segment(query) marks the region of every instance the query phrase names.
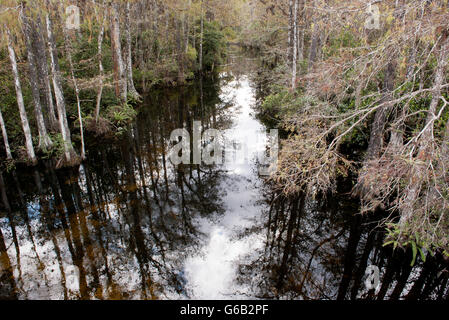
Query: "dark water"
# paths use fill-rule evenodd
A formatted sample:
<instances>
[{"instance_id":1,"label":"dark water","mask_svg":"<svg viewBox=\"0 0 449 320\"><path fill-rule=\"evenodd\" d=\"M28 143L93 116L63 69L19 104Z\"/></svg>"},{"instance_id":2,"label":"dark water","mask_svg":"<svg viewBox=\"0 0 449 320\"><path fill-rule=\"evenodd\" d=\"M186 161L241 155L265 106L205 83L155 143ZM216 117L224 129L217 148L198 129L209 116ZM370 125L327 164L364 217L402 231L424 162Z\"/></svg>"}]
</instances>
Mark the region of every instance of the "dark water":
<instances>
[{"instance_id":1,"label":"dark water","mask_svg":"<svg viewBox=\"0 0 449 320\"><path fill-rule=\"evenodd\" d=\"M425 263L419 261L410 268L411 252L382 247L384 232L377 225L383 213L366 216L354 215L358 212L357 201L347 197L344 182L339 195L322 200L306 199L302 197L287 199L273 192L258 174L258 166L255 155L266 148L263 140L254 140L255 133L267 130L256 118L255 103L256 89L254 60L235 57L216 80L200 81L189 87L156 91L147 96L136 120L122 136L114 142L97 140L89 150L87 160L80 167L56 170L51 162L43 162L35 169L19 169L9 173L3 172L1 184L0 245L0 297L27 299L45 298L62 299L233 299L237 298L350 299L360 298L373 299L449 299L448 266L442 257L428 255ZM225 135L228 140L245 140L247 147L247 162L218 165L173 165L167 157L171 130L184 127L191 133L193 120L201 121L204 128L229 129ZM373 265L380 269L379 286L369 291L365 283L367 267Z\"/></svg>"}]
</instances>

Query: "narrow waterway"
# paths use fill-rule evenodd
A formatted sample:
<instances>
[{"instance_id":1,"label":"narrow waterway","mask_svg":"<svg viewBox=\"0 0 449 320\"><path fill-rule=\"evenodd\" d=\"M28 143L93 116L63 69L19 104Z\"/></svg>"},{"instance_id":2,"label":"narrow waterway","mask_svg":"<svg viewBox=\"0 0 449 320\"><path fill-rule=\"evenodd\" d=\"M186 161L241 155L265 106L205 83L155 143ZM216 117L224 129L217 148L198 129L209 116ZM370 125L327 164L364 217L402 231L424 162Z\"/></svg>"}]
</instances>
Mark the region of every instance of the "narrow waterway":
<instances>
[{"instance_id":1,"label":"narrow waterway","mask_svg":"<svg viewBox=\"0 0 449 320\"><path fill-rule=\"evenodd\" d=\"M268 129L258 119L256 96L263 95L257 76L257 60L232 54L229 63L214 79L201 79L186 87L153 90L146 96L135 121L111 139L89 136L86 161L80 167L57 169L52 161L43 161L35 168L22 167L1 173L0 242L0 298L39 299L235 299L245 298L266 299L447 299L449 272L447 260L427 254L427 261L410 266L412 252L382 246L386 232L377 223L386 214L382 212L360 216L358 200L350 197L351 184L346 181L339 182L339 193L324 199L286 198L272 190L260 174L260 155L266 152ZM171 146L170 135L173 130L184 127L192 137L194 120L201 122L202 130L215 129L222 133L222 142L228 146L223 164L201 165L174 165L169 158ZM369 266L379 269L379 282L372 286L366 284L366 271Z\"/></svg>"},{"instance_id":2,"label":"narrow waterway","mask_svg":"<svg viewBox=\"0 0 449 320\"><path fill-rule=\"evenodd\" d=\"M198 253L188 257L185 264L187 286L192 292L192 298L205 299L217 299L247 297L249 289L235 284L239 258L263 247L263 238L260 233L250 233L246 236L244 232L262 221L262 214L267 205L263 203L261 180L258 174L258 157L266 148L266 140L262 139L266 128L254 117L255 93L246 75L229 82L221 90L222 100L233 101L229 111L233 115L231 126L223 135L223 139L228 142L233 142L233 146L238 145L231 159L225 159L225 164L216 168L225 171L225 176L218 187L224 206L224 213L220 216L213 215L209 217L200 219L196 222L201 230L205 235L205 241L200 247Z\"/></svg>"}]
</instances>

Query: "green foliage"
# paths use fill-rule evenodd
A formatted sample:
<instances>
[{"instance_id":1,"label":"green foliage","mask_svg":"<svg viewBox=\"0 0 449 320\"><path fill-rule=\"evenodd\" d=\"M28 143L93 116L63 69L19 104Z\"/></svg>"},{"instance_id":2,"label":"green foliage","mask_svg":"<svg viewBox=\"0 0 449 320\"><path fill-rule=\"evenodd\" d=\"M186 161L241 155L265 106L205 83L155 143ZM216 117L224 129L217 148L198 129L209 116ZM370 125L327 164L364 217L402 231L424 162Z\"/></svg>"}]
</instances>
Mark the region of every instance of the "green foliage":
<instances>
[{"instance_id":1,"label":"green foliage","mask_svg":"<svg viewBox=\"0 0 449 320\"><path fill-rule=\"evenodd\" d=\"M328 57L338 55L338 52L343 48L353 48L361 46L361 41L355 35L353 31L351 31L349 27L345 27L342 31L334 36L330 35L328 41L328 45L323 47L323 53Z\"/></svg>"},{"instance_id":2,"label":"green foliage","mask_svg":"<svg viewBox=\"0 0 449 320\"><path fill-rule=\"evenodd\" d=\"M278 92L267 96L263 102L261 106L262 110L269 113L273 117L275 117L280 120L287 118L303 110L304 106L311 106L316 104L315 98L305 95L296 95L286 88L277 88L280 90Z\"/></svg>"},{"instance_id":3,"label":"green foliage","mask_svg":"<svg viewBox=\"0 0 449 320\"><path fill-rule=\"evenodd\" d=\"M129 124L132 120L136 117L137 113L133 108L132 106L128 104L124 104L124 105L113 106L109 107L108 114L108 120L112 122L117 128L122 128Z\"/></svg>"},{"instance_id":4,"label":"green foliage","mask_svg":"<svg viewBox=\"0 0 449 320\"><path fill-rule=\"evenodd\" d=\"M127 131L129 124L134 120L137 115L137 113L131 104L125 103L127 104L112 106L108 108L105 120L112 125L115 130L115 136L120 137L123 133Z\"/></svg>"},{"instance_id":5,"label":"green foliage","mask_svg":"<svg viewBox=\"0 0 449 320\"><path fill-rule=\"evenodd\" d=\"M5 159L3 166L4 164L5 170L7 173L12 172L17 169L16 168L15 161L11 159L7 159L6 161Z\"/></svg>"},{"instance_id":6,"label":"green foliage","mask_svg":"<svg viewBox=\"0 0 449 320\"><path fill-rule=\"evenodd\" d=\"M54 133L50 134L50 139L51 139L53 143L53 147L49 150L44 151L44 153L42 157L44 159L48 159L55 158L57 159L62 157L64 153L64 141L61 133Z\"/></svg>"},{"instance_id":7,"label":"green foliage","mask_svg":"<svg viewBox=\"0 0 449 320\"><path fill-rule=\"evenodd\" d=\"M416 262L419 252L419 256L424 263L426 261L426 257L425 252L429 252L434 257L435 251L439 248L439 244L430 243L424 239L417 231L412 234L408 232L402 228L396 223L386 223L386 230L387 234L383 246L392 245L395 250L397 247L404 248L410 247L412 251L412 259L409 265L413 266ZM446 250L442 250L444 255L449 256L449 254Z\"/></svg>"},{"instance_id":8,"label":"green foliage","mask_svg":"<svg viewBox=\"0 0 449 320\"><path fill-rule=\"evenodd\" d=\"M198 57L198 53L196 49L189 44L187 50L186 57L188 65L192 65L196 62Z\"/></svg>"},{"instance_id":9,"label":"green foliage","mask_svg":"<svg viewBox=\"0 0 449 320\"><path fill-rule=\"evenodd\" d=\"M220 29L219 23L215 21L209 22L204 20L203 33L203 69L207 71L213 71L215 67L223 63L226 56L226 48L227 46L225 34ZM197 28L196 33L197 37L196 42L196 49L199 53L200 35L200 21L197 21L196 28Z\"/></svg>"},{"instance_id":10,"label":"green foliage","mask_svg":"<svg viewBox=\"0 0 449 320\"><path fill-rule=\"evenodd\" d=\"M227 40L228 41L235 41L236 37L237 39L237 34L234 28L228 26L223 29L223 33Z\"/></svg>"}]
</instances>

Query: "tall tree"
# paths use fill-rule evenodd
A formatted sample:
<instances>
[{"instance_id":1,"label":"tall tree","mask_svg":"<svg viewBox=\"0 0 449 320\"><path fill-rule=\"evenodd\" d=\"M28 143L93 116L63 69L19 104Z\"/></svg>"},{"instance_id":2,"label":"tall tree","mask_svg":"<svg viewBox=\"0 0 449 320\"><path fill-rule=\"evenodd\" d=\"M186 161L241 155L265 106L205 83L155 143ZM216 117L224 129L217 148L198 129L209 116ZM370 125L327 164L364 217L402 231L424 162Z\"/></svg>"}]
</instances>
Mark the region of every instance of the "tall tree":
<instances>
[{"instance_id":1,"label":"tall tree","mask_svg":"<svg viewBox=\"0 0 449 320\"><path fill-rule=\"evenodd\" d=\"M297 31L298 3L299 0L295 0L294 4L293 13L293 27L292 31L293 37L292 52L293 50L292 57L292 76L291 89L295 89L296 85L297 63L298 36Z\"/></svg>"},{"instance_id":2,"label":"tall tree","mask_svg":"<svg viewBox=\"0 0 449 320\"><path fill-rule=\"evenodd\" d=\"M138 99L140 96L135 88L133 78L132 50L131 32L130 21L130 2L128 1L126 2L125 17L125 27L126 49L126 70L127 86L128 92L134 99Z\"/></svg>"},{"instance_id":3,"label":"tall tree","mask_svg":"<svg viewBox=\"0 0 449 320\"><path fill-rule=\"evenodd\" d=\"M72 82L74 87L77 104L78 117L79 121L80 130L81 144L81 152L80 156L83 161L85 158L85 150L84 133L82 115L81 108L81 104L78 84L75 75L73 62L72 57L72 50L69 37L67 28L63 26L64 40L67 58L69 65L71 77Z\"/></svg>"},{"instance_id":4,"label":"tall tree","mask_svg":"<svg viewBox=\"0 0 449 320\"><path fill-rule=\"evenodd\" d=\"M203 45L204 29L204 25L203 0L201 0L200 17L200 41L199 48L200 46L199 59L199 69L201 73L203 69Z\"/></svg>"},{"instance_id":5,"label":"tall tree","mask_svg":"<svg viewBox=\"0 0 449 320\"><path fill-rule=\"evenodd\" d=\"M35 20L34 19L35 28L33 28L34 41L33 44L36 47L34 48L36 55L36 61L39 78L43 91L44 91L46 108L48 116L48 124L47 128L53 131L59 131L58 119L56 115L55 104L53 100L53 95L49 69L48 62L47 50L44 38L45 29L42 25L41 18L38 14Z\"/></svg>"},{"instance_id":6,"label":"tall tree","mask_svg":"<svg viewBox=\"0 0 449 320\"><path fill-rule=\"evenodd\" d=\"M293 39L293 1L296 1L294 0L289 0L288 5L288 29L287 42L288 40L287 47L287 55L288 63L290 64L292 60L292 56L293 50L292 51Z\"/></svg>"},{"instance_id":7,"label":"tall tree","mask_svg":"<svg viewBox=\"0 0 449 320\"><path fill-rule=\"evenodd\" d=\"M22 24L23 34L24 32L28 57L29 75L29 80L34 104L34 108L37 125L38 129L39 137L39 142L38 146L40 150L46 151L50 149L53 145L53 144L47 132L41 105L39 85L38 82L37 62L36 57L34 50L32 38L32 34L33 32L32 28L36 29L36 26L32 26L32 23L25 13L24 3L22 4L20 12L20 17Z\"/></svg>"},{"instance_id":8,"label":"tall tree","mask_svg":"<svg viewBox=\"0 0 449 320\"><path fill-rule=\"evenodd\" d=\"M104 69L102 61L103 57L102 50L103 41L104 37L105 25L106 16L105 12L105 0L103 0L101 8L103 13L100 19L99 14L95 0L93 0L94 4L95 15L98 19L100 26L100 30L98 35L97 44L97 54L98 60L99 76L99 80L98 91L96 99L95 118L96 125L98 123L100 112L101 102L104 83L103 76L104 78Z\"/></svg>"},{"instance_id":9,"label":"tall tree","mask_svg":"<svg viewBox=\"0 0 449 320\"><path fill-rule=\"evenodd\" d=\"M297 31L297 48L298 52L297 57L298 61L300 61L304 60L304 46L305 28L306 24L304 20L305 20L305 12L306 0L299 0L298 10L298 14Z\"/></svg>"},{"instance_id":10,"label":"tall tree","mask_svg":"<svg viewBox=\"0 0 449 320\"><path fill-rule=\"evenodd\" d=\"M434 146L434 124L437 119L437 108L442 96L442 88L445 78L445 71L448 64L449 56L449 30L445 29L437 40L437 64L434 77L432 92L432 99L430 103L424 129L422 130L416 159L416 163L413 168L410 179L412 182L406 192L404 204L401 214L400 222L400 226L404 226L412 218L414 211L414 206L423 185L426 172L427 163L431 160L431 151Z\"/></svg>"},{"instance_id":11,"label":"tall tree","mask_svg":"<svg viewBox=\"0 0 449 320\"><path fill-rule=\"evenodd\" d=\"M110 23L111 41L112 51L114 66L114 75L116 92L116 96L122 100L122 102L127 102L127 82L125 66L123 60L121 44L120 27L119 15L118 8L119 4L113 1L110 5Z\"/></svg>"},{"instance_id":12,"label":"tall tree","mask_svg":"<svg viewBox=\"0 0 449 320\"><path fill-rule=\"evenodd\" d=\"M7 26L5 24L7 42L9 55L13 73L15 87L17 100L22 126L25 136L26 144L26 148L29 161L33 164L37 164L37 159L35 154L33 145L31 132L28 120L28 117L25 108L22 91L18 70L15 52L13 46L10 32Z\"/></svg>"},{"instance_id":13,"label":"tall tree","mask_svg":"<svg viewBox=\"0 0 449 320\"><path fill-rule=\"evenodd\" d=\"M64 143L64 151L65 159L68 164L77 162L77 156L72 145L71 136L67 119L66 108L64 96L61 79L61 72L60 72L58 56L55 40L53 34L53 24L48 12L46 15L46 20L48 44L50 55L50 62L54 92L55 93L57 110L60 129Z\"/></svg>"}]
</instances>

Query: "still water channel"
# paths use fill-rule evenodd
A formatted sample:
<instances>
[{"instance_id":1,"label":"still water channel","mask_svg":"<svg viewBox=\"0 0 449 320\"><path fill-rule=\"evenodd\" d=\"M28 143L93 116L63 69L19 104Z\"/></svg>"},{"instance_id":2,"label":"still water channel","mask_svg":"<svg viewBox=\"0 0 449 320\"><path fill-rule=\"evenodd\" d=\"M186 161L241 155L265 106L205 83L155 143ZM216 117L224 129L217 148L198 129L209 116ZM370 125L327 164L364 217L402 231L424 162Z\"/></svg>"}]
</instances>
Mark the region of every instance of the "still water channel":
<instances>
[{"instance_id":1,"label":"still water channel","mask_svg":"<svg viewBox=\"0 0 449 320\"><path fill-rule=\"evenodd\" d=\"M233 55L229 65L213 80L200 80L189 86L173 89L155 90L145 97L137 118L120 138L113 140L91 139L86 161L80 167L57 170L50 161L42 163L35 169L20 168L16 171L1 174L0 249L1 253L0 298L36 299L41 298L65 299L338 299L348 298L387 299L448 299L448 264L442 257L430 257L411 268L409 252L382 247L384 232L377 225L382 213L359 216L357 201L347 196L350 187L342 181L339 194L326 200L283 197L272 191L259 172L258 155L266 150L267 128L257 119L256 98L261 91L257 81L257 65L253 59ZM214 128L224 131L224 140L233 143L236 152L244 150L245 158L220 165L173 165L168 156L172 129L186 128L191 135L193 121L201 121L203 129ZM379 286L371 290L365 285L367 267L372 265L379 269Z\"/></svg>"}]
</instances>

